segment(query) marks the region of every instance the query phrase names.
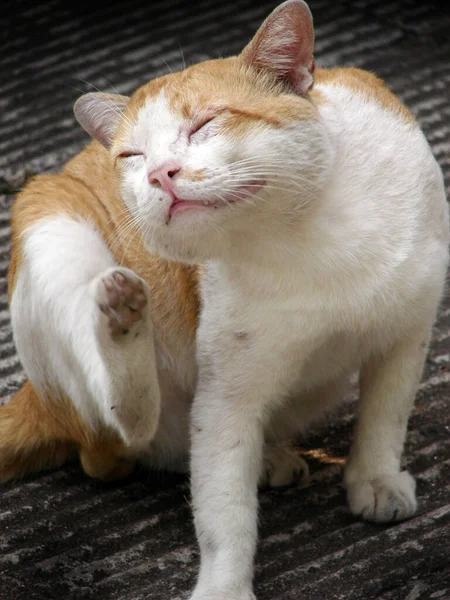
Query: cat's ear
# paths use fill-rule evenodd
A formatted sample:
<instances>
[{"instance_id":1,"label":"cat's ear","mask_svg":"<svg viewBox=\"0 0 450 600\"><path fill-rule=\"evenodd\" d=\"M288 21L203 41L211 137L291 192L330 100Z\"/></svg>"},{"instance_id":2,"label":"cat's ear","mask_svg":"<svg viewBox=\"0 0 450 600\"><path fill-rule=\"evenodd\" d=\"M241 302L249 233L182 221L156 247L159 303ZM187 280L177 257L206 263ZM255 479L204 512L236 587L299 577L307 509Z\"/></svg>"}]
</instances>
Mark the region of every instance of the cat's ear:
<instances>
[{"instance_id":1,"label":"cat's ear","mask_svg":"<svg viewBox=\"0 0 450 600\"><path fill-rule=\"evenodd\" d=\"M273 72L281 80L290 84L297 93L304 94L312 87L314 80L313 76L315 66L313 57L314 35L312 16L307 4L301 0L287 0L273 11L261 26L252 40L244 49L241 56L245 63L254 67L259 70L267 70Z\"/></svg>"},{"instance_id":2,"label":"cat's ear","mask_svg":"<svg viewBox=\"0 0 450 600\"><path fill-rule=\"evenodd\" d=\"M116 129L129 100L129 97L116 94L99 93L88 93L79 98L74 105L74 113L77 120L86 132L108 149L111 145Z\"/></svg>"}]
</instances>

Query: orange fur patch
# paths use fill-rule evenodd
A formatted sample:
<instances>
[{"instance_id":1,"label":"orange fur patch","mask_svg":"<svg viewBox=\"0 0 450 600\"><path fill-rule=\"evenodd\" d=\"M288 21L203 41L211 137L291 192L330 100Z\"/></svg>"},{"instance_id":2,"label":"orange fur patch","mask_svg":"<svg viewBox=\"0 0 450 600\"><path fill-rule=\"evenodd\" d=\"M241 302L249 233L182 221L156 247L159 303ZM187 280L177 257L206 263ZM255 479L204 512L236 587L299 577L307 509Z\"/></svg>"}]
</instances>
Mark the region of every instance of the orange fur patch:
<instances>
[{"instance_id":1,"label":"orange fur patch","mask_svg":"<svg viewBox=\"0 0 450 600\"><path fill-rule=\"evenodd\" d=\"M134 465L134 460L116 434L105 427L94 433L86 425L77 413L71 401L63 396L57 396L41 399L28 380L10 402L0 408L0 482L32 472L58 466L71 459L79 452L84 468L91 476L103 479L110 479L122 476L130 472Z\"/></svg>"},{"instance_id":2,"label":"orange fur patch","mask_svg":"<svg viewBox=\"0 0 450 600\"><path fill-rule=\"evenodd\" d=\"M179 177L186 180L193 181L201 181L207 178L207 176L206 171L202 170L195 170L186 168L182 168L179 173Z\"/></svg>"},{"instance_id":3,"label":"orange fur patch","mask_svg":"<svg viewBox=\"0 0 450 600\"><path fill-rule=\"evenodd\" d=\"M411 112L401 101L384 83L382 79L367 71L352 67L344 68L337 67L329 69L320 68L316 70L316 75L315 79L317 84L324 83L348 88L352 90L356 93L376 101L385 109L391 112L401 119L405 122L411 124L416 124L415 117ZM312 95L314 101L319 100L320 103L320 97Z\"/></svg>"}]
</instances>

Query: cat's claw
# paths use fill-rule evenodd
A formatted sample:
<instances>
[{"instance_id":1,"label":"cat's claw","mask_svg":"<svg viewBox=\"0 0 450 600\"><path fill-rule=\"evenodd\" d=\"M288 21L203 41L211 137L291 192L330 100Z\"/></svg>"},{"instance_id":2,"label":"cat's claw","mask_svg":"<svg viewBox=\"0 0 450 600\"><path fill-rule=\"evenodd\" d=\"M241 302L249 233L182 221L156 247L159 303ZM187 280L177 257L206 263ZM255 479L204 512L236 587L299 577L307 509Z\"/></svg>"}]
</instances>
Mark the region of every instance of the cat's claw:
<instances>
[{"instance_id":1,"label":"cat's claw","mask_svg":"<svg viewBox=\"0 0 450 600\"><path fill-rule=\"evenodd\" d=\"M406 471L393 475L384 475L372 480L361 481L347 484L347 493L349 506L352 513L367 520L384 523L404 520L412 516L418 507L415 495L415 479Z\"/></svg>"},{"instance_id":2,"label":"cat's claw","mask_svg":"<svg viewBox=\"0 0 450 600\"><path fill-rule=\"evenodd\" d=\"M101 312L105 315L111 336L115 337L129 334L135 324L143 318L143 312L148 302L147 293L143 280L129 269L121 267L114 267L101 274L96 282L96 301Z\"/></svg>"},{"instance_id":3,"label":"cat's claw","mask_svg":"<svg viewBox=\"0 0 450 600\"><path fill-rule=\"evenodd\" d=\"M309 480L309 469L307 464L304 459L300 457L294 448L286 445L266 445L264 453L263 467L259 481L259 488L270 487L274 488L281 487L286 487L300 484L303 485Z\"/></svg>"}]
</instances>

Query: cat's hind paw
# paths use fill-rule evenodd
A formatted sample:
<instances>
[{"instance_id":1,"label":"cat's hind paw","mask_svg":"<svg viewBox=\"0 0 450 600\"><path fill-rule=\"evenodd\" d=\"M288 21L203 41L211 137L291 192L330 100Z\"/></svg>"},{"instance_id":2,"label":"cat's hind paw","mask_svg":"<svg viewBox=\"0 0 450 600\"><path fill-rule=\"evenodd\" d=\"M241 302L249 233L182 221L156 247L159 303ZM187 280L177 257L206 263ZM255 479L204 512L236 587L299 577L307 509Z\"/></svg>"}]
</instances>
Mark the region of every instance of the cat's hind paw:
<instances>
[{"instance_id":1,"label":"cat's hind paw","mask_svg":"<svg viewBox=\"0 0 450 600\"><path fill-rule=\"evenodd\" d=\"M142 279L129 269L122 267L113 267L101 274L94 283L93 293L99 309L105 317L110 334L114 338L118 336L127 335L132 329L134 330L143 317L144 310L148 303L146 287Z\"/></svg>"},{"instance_id":2,"label":"cat's hind paw","mask_svg":"<svg viewBox=\"0 0 450 600\"><path fill-rule=\"evenodd\" d=\"M266 445L264 454L263 466L259 481L259 488L270 487L275 488L292 486L300 484L304 485L309 480L309 469L307 464L304 459L300 457L294 448L286 445Z\"/></svg>"},{"instance_id":3,"label":"cat's hind paw","mask_svg":"<svg viewBox=\"0 0 450 600\"><path fill-rule=\"evenodd\" d=\"M382 523L400 521L411 517L417 509L417 503L415 495L415 479L406 471L393 475L384 475L371 480L353 482L347 486L347 494L350 510L355 516L359 516L366 520Z\"/></svg>"},{"instance_id":4,"label":"cat's hind paw","mask_svg":"<svg viewBox=\"0 0 450 600\"><path fill-rule=\"evenodd\" d=\"M160 393L155 354L149 292L148 287L144 280L131 270L120 266L114 266L98 274L91 282L89 292L94 301L93 312L93 322L96 338L96 348L99 352L96 376L98 389L102 392L96 396L102 409L105 423L112 426L119 434L126 446L133 448L137 452L146 449L156 432L159 422L161 406ZM127 470L126 466L122 464L119 470Z\"/></svg>"}]
</instances>

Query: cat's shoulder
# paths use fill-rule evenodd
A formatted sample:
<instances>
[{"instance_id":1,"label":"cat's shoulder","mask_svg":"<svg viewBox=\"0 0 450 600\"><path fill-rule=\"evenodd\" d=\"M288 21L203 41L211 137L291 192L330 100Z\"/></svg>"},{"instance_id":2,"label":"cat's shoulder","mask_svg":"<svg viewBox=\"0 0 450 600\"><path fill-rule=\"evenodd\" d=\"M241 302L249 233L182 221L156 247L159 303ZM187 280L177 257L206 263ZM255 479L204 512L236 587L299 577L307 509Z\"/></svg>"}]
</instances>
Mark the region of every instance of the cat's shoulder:
<instances>
[{"instance_id":1,"label":"cat's shoulder","mask_svg":"<svg viewBox=\"0 0 450 600\"><path fill-rule=\"evenodd\" d=\"M316 104L326 103L328 99L333 98L333 90L347 93L350 98L357 98L363 103L375 103L394 115L400 120L411 125L417 124L414 115L388 87L382 79L368 71L354 67L335 67L333 68L317 68L315 75L315 85L311 93L312 97Z\"/></svg>"},{"instance_id":2,"label":"cat's shoulder","mask_svg":"<svg viewBox=\"0 0 450 600\"><path fill-rule=\"evenodd\" d=\"M113 165L108 150L97 141L95 140L88 144L78 153L74 156L66 163L60 173L72 177L78 177L84 181L94 189L99 180L114 173Z\"/></svg>"},{"instance_id":3,"label":"cat's shoulder","mask_svg":"<svg viewBox=\"0 0 450 600\"><path fill-rule=\"evenodd\" d=\"M12 207L12 219L13 227L22 230L27 229L34 222L55 214L65 214L71 217L84 217L94 222L101 220L107 221L111 210L118 212L120 204L113 171L107 151L97 142L92 142L65 164L59 172L53 173L45 173L32 176L21 191L16 197Z\"/></svg>"}]
</instances>

